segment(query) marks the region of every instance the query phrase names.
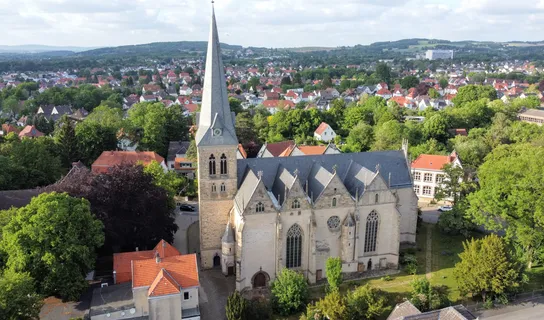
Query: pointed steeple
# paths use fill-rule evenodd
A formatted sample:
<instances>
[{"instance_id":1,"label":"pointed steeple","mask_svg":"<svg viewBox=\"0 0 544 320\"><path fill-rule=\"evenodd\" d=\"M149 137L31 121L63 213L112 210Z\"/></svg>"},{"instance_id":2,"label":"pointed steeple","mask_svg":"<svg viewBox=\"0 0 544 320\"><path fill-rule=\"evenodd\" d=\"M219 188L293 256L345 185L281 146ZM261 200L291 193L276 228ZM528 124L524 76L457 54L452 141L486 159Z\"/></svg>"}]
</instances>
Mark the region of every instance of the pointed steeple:
<instances>
[{"instance_id":1,"label":"pointed steeple","mask_svg":"<svg viewBox=\"0 0 544 320\"><path fill-rule=\"evenodd\" d=\"M231 112L228 99L226 81L221 53L215 14L212 4L212 14L211 27L208 45L205 72L203 94L201 111L198 117L198 129L196 139L197 146L233 145L238 146L238 140L235 132L234 123L234 117Z\"/></svg>"}]
</instances>

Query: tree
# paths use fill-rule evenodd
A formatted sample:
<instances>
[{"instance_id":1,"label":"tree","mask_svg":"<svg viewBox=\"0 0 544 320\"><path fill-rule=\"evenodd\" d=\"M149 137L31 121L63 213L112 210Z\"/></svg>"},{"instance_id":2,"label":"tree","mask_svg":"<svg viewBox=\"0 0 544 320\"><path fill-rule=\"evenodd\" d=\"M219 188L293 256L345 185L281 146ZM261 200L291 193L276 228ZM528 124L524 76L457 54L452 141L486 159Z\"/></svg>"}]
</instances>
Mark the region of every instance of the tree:
<instances>
[{"instance_id":1,"label":"tree","mask_svg":"<svg viewBox=\"0 0 544 320\"><path fill-rule=\"evenodd\" d=\"M447 139L449 134L448 133L448 126L449 122L448 117L441 113L437 113L430 117L426 119L423 125L423 133L427 139L433 138L440 142L444 143Z\"/></svg>"},{"instance_id":2,"label":"tree","mask_svg":"<svg viewBox=\"0 0 544 320\"><path fill-rule=\"evenodd\" d=\"M466 202L463 201L455 204L451 211L446 211L441 213L438 222L438 226L441 232L445 234L452 235L456 235L461 234L466 237L468 237L471 231L475 229L475 224L466 216L466 212L467 206Z\"/></svg>"},{"instance_id":3,"label":"tree","mask_svg":"<svg viewBox=\"0 0 544 320\"><path fill-rule=\"evenodd\" d=\"M440 78L439 83L440 87L443 89L447 88L449 84L448 79L444 78Z\"/></svg>"},{"instance_id":4,"label":"tree","mask_svg":"<svg viewBox=\"0 0 544 320\"><path fill-rule=\"evenodd\" d=\"M391 83L391 68L385 63L378 63L376 67L376 76L379 80L389 84Z\"/></svg>"},{"instance_id":5,"label":"tree","mask_svg":"<svg viewBox=\"0 0 544 320\"><path fill-rule=\"evenodd\" d=\"M464 251L459 254L460 262L456 263L454 270L454 275L457 281L461 295L471 294L473 296L480 295L484 303L489 298L494 298L503 295L507 292L511 292L520 287L525 280L523 274L523 268L509 254L506 245L502 239L495 234L491 234L482 239L472 239L463 243Z\"/></svg>"},{"instance_id":6,"label":"tree","mask_svg":"<svg viewBox=\"0 0 544 320\"><path fill-rule=\"evenodd\" d=\"M385 293L366 284L366 285L357 287L355 290L348 292L346 302L347 309L346 311L347 317L345 318L351 320L364 319L379 319L384 314L388 312L390 308Z\"/></svg>"},{"instance_id":7,"label":"tree","mask_svg":"<svg viewBox=\"0 0 544 320\"><path fill-rule=\"evenodd\" d=\"M6 270L0 277L0 315L1 319L10 320L29 320L38 319L41 307L43 303L41 297L35 292L34 281L28 273L18 273L11 270Z\"/></svg>"},{"instance_id":8,"label":"tree","mask_svg":"<svg viewBox=\"0 0 544 320\"><path fill-rule=\"evenodd\" d=\"M57 124L57 128L55 132L55 139L58 146L58 150L62 164L65 168L69 168L73 162L80 160L79 153L79 147L77 139L75 132L75 128L71 120L65 115L64 115Z\"/></svg>"},{"instance_id":9,"label":"tree","mask_svg":"<svg viewBox=\"0 0 544 320\"><path fill-rule=\"evenodd\" d=\"M253 120L251 116L248 112L243 112L236 115L236 134L241 144L246 144L253 141L258 141L258 138L254 128Z\"/></svg>"},{"instance_id":10,"label":"tree","mask_svg":"<svg viewBox=\"0 0 544 320\"><path fill-rule=\"evenodd\" d=\"M544 243L544 221L543 217L544 207L544 188L544 177L542 169L544 165L544 148L525 144L516 144L514 145L500 145L488 155L478 171L480 189L467 197L470 203L469 213L477 224L483 225L489 230L506 230L506 238L522 256L524 260L530 268L535 257L543 252L542 244Z\"/></svg>"},{"instance_id":11,"label":"tree","mask_svg":"<svg viewBox=\"0 0 544 320\"><path fill-rule=\"evenodd\" d=\"M465 177L465 173L462 167L454 165L455 164L448 163L442 169L444 173L443 182L436 188L435 197L438 201L442 200L449 197L452 197L454 203L456 203L465 196L462 192L463 184L463 180Z\"/></svg>"},{"instance_id":12,"label":"tree","mask_svg":"<svg viewBox=\"0 0 544 320\"><path fill-rule=\"evenodd\" d=\"M396 150L400 149L402 141L404 137L404 126L400 123L395 120L391 120L386 122L381 126L375 129L375 140L371 150Z\"/></svg>"},{"instance_id":13,"label":"tree","mask_svg":"<svg viewBox=\"0 0 544 320\"><path fill-rule=\"evenodd\" d=\"M329 257L326 262L326 273L327 279L329 286L330 291L338 291L339 287L342 282L342 262L340 258Z\"/></svg>"},{"instance_id":14,"label":"tree","mask_svg":"<svg viewBox=\"0 0 544 320\"><path fill-rule=\"evenodd\" d=\"M413 88L417 86L419 83L419 79L415 76L407 76L400 81L402 88L407 89Z\"/></svg>"},{"instance_id":15,"label":"tree","mask_svg":"<svg viewBox=\"0 0 544 320\"><path fill-rule=\"evenodd\" d=\"M273 298L273 302L275 307L280 314L287 316L301 310L304 306L308 298L308 285L303 275L292 270L285 268L280 271L280 272L277 278L272 282L271 291Z\"/></svg>"},{"instance_id":16,"label":"tree","mask_svg":"<svg viewBox=\"0 0 544 320\"><path fill-rule=\"evenodd\" d=\"M245 320L249 318L247 318L248 308L248 301L244 298L241 295L238 291L236 291L228 297L227 302L225 309L227 320Z\"/></svg>"},{"instance_id":17,"label":"tree","mask_svg":"<svg viewBox=\"0 0 544 320\"><path fill-rule=\"evenodd\" d=\"M414 91L415 96L422 96L427 95L430 88L426 83L423 82L419 84L415 87L415 93Z\"/></svg>"},{"instance_id":18,"label":"tree","mask_svg":"<svg viewBox=\"0 0 544 320\"><path fill-rule=\"evenodd\" d=\"M93 269L96 257L96 251L104 242L103 224L92 215L89 202L81 198L73 198L66 194L62 194L54 193L44 193L32 199L30 204L17 210L17 213L3 229L3 238L0 244L1 249L8 254L6 266L11 270L18 272L27 272L36 280L38 291L45 295L58 295L63 298L73 300L78 299L80 295L87 286L85 276Z\"/></svg>"},{"instance_id":19,"label":"tree","mask_svg":"<svg viewBox=\"0 0 544 320\"><path fill-rule=\"evenodd\" d=\"M189 187L190 183L187 178L176 172L169 170L165 172L162 166L156 161L152 161L152 162L144 167L144 172L152 176L154 181L155 185L162 188L167 191L169 196L172 201L172 208L173 206L174 195L175 196Z\"/></svg>"},{"instance_id":20,"label":"tree","mask_svg":"<svg viewBox=\"0 0 544 320\"><path fill-rule=\"evenodd\" d=\"M288 76L284 77L283 77L281 81L281 85L283 86L284 85L291 85L292 83L291 78Z\"/></svg>"},{"instance_id":21,"label":"tree","mask_svg":"<svg viewBox=\"0 0 544 320\"><path fill-rule=\"evenodd\" d=\"M426 311L437 309L448 304L448 296L447 287L443 286L432 286L429 281L425 276L420 278L414 278L410 284L412 288L410 301L421 311L425 312Z\"/></svg>"},{"instance_id":22,"label":"tree","mask_svg":"<svg viewBox=\"0 0 544 320\"><path fill-rule=\"evenodd\" d=\"M242 112L243 110L243 108L241 104L241 101L235 98L231 97L229 97L229 103L231 112L234 112L236 115Z\"/></svg>"},{"instance_id":23,"label":"tree","mask_svg":"<svg viewBox=\"0 0 544 320\"><path fill-rule=\"evenodd\" d=\"M257 87L260 86L260 79L256 77L252 77L248 82L247 84L247 88L249 89L253 88L251 89L255 92L257 91Z\"/></svg>"},{"instance_id":24,"label":"tree","mask_svg":"<svg viewBox=\"0 0 544 320\"><path fill-rule=\"evenodd\" d=\"M94 174L87 170L77 170L66 177L60 182L47 188L48 191L66 192L72 196L87 199L91 204L91 208L96 217L103 222L106 239L105 247L112 249L133 250L137 247L144 249L153 247L162 239L171 243L174 235L178 228L175 222L175 214L170 205L168 192L164 188L157 186L153 176L145 172L141 165L134 165L124 164L113 168L106 174Z\"/></svg>"},{"instance_id":25,"label":"tree","mask_svg":"<svg viewBox=\"0 0 544 320\"><path fill-rule=\"evenodd\" d=\"M433 99L437 99L440 98L440 94L438 92L435 88L429 88L428 93L429 97Z\"/></svg>"},{"instance_id":26,"label":"tree","mask_svg":"<svg viewBox=\"0 0 544 320\"><path fill-rule=\"evenodd\" d=\"M340 292L335 290L327 294L326 296L315 303L315 306L309 306L306 315L307 319L316 320L336 319L341 320L345 318L346 314L346 303L345 298Z\"/></svg>"},{"instance_id":27,"label":"tree","mask_svg":"<svg viewBox=\"0 0 544 320\"><path fill-rule=\"evenodd\" d=\"M453 102L455 106L460 106L464 103L478 100L482 99L486 99L493 100L497 99L497 93L495 89L491 86L472 85L468 85L459 88L458 92L455 98L453 98Z\"/></svg>"},{"instance_id":28,"label":"tree","mask_svg":"<svg viewBox=\"0 0 544 320\"><path fill-rule=\"evenodd\" d=\"M358 152L367 151L371 148L374 138L373 127L361 121L361 122L351 129L348 136L346 140L346 145L347 151L352 152Z\"/></svg>"},{"instance_id":29,"label":"tree","mask_svg":"<svg viewBox=\"0 0 544 320\"><path fill-rule=\"evenodd\" d=\"M123 118L123 112L121 109L113 108L104 105L100 105L93 110L85 119L84 122L94 122L99 124L102 126L110 128L116 132L120 129L128 125Z\"/></svg>"},{"instance_id":30,"label":"tree","mask_svg":"<svg viewBox=\"0 0 544 320\"><path fill-rule=\"evenodd\" d=\"M113 128L105 126L97 122L91 122L83 121L76 126L75 131L79 148L79 153L81 157L81 161L87 165L91 165L102 153L104 151L111 151L117 149L117 141L116 132Z\"/></svg>"},{"instance_id":31,"label":"tree","mask_svg":"<svg viewBox=\"0 0 544 320\"><path fill-rule=\"evenodd\" d=\"M329 74L325 75L322 81L322 86L324 89L329 88L333 86L330 76L328 75Z\"/></svg>"}]
</instances>

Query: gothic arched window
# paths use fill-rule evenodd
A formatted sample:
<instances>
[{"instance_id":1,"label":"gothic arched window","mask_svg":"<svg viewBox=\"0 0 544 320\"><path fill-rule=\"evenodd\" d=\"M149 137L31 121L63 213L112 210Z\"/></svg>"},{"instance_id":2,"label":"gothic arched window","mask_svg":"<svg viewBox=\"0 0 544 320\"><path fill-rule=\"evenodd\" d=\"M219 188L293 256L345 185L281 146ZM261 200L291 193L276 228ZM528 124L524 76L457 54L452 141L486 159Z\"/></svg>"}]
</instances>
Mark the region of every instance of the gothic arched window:
<instances>
[{"instance_id":1,"label":"gothic arched window","mask_svg":"<svg viewBox=\"0 0 544 320\"><path fill-rule=\"evenodd\" d=\"M292 205L292 209L296 209L300 208L300 204L299 200L295 199L294 201L293 199Z\"/></svg>"},{"instance_id":2,"label":"gothic arched window","mask_svg":"<svg viewBox=\"0 0 544 320\"><path fill-rule=\"evenodd\" d=\"M213 192L215 192L213 193L217 192L217 189L215 183L211 185L213 186L211 187L212 191Z\"/></svg>"},{"instance_id":3,"label":"gothic arched window","mask_svg":"<svg viewBox=\"0 0 544 320\"><path fill-rule=\"evenodd\" d=\"M226 186L223 182L220 187L220 191L222 192L226 192Z\"/></svg>"},{"instance_id":4,"label":"gothic arched window","mask_svg":"<svg viewBox=\"0 0 544 320\"><path fill-rule=\"evenodd\" d=\"M378 215L375 211L372 211L367 218L366 227L364 252L376 252L376 247L378 227L379 220Z\"/></svg>"},{"instance_id":5,"label":"gothic arched window","mask_svg":"<svg viewBox=\"0 0 544 320\"><path fill-rule=\"evenodd\" d=\"M375 203L379 203L379 194L375 194Z\"/></svg>"},{"instance_id":6,"label":"gothic arched window","mask_svg":"<svg viewBox=\"0 0 544 320\"><path fill-rule=\"evenodd\" d=\"M227 173L227 158L225 154L222 154L221 158L220 159L220 174L222 175L226 175Z\"/></svg>"},{"instance_id":7,"label":"gothic arched window","mask_svg":"<svg viewBox=\"0 0 544 320\"><path fill-rule=\"evenodd\" d=\"M211 175L215 175L216 173L216 164L214 155L212 153L209 158L209 174Z\"/></svg>"},{"instance_id":8,"label":"gothic arched window","mask_svg":"<svg viewBox=\"0 0 544 320\"><path fill-rule=\"evenodd\" d=\"M264 212L264 204L260 202L259 202L256 207L256 211L257 213Z\"/></svg>"},{"instance_id":9,"label":"gothic arched window","mask_svg":"<svg viewBox=\"0 0 544 320\"><path fill-rule=\"evenodd\" d=\"M332 207L336 207L337 205L337 200L338 199L334 198L332 200Z\"/></svg>"},{"instance_id":10,"label":"gothic arched window","mask_svg":"<svg viewBox=\"0 0 544 320\"><path fill-rule=\"evenodd\" d=\"M286 250L286 268L296 268L301 266L302 248L302 229L298 224L294 224L287 232Z\"/></svg>"}]
</instances>

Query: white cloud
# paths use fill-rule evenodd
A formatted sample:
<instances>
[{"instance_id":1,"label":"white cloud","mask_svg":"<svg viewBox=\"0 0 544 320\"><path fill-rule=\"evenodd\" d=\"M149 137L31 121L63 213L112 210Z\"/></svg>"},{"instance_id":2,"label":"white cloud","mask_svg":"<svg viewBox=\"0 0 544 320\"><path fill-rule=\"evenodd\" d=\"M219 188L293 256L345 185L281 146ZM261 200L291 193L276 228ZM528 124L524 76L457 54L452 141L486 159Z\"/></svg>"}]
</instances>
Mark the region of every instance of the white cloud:
<instances>
[{"instance_id":1,"label":"white cloud","mask_svg":"<svg viewBox=\"0 0 544 320\"><path fill-rule=\"evenodd\" d=\"M233 44L270 47L317 46L351 45L418 37L430 37L454 40L468 39L501 41L514 40L542 40L540 31L544 26L544 0L519 0L515 2L504 0L341 0L216 0L216 12L222 41ZM209 29L210 1L202 0L0 0L0 29L4 31L0 44L12 45L34 43L53 45L88 46L110 46L161 41L206 40Z\"/></svg>"}]
</instances>

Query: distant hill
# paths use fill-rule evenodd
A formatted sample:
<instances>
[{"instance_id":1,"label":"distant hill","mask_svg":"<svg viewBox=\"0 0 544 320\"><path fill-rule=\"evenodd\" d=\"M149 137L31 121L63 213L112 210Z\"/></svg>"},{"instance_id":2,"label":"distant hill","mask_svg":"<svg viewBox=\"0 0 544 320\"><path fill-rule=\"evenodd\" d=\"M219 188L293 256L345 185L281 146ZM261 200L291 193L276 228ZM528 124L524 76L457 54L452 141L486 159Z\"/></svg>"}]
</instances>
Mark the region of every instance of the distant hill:
<instances>
[{"instance_id":1,"label":"distant hill","mask_svg":"<svg viewBox=\"0 0 544 320\"><path fill-rule=\"evenodd\" d=\"M57 46L35 45L22 45L14 46L0 45L0 52L7 53L32 53L55 52L78 52L90 50L97 47L86 47L64 46Z\"/></svg>"},{"instance_id":2,"label":"distant hill","mask_svg":"<svg viewBox=\"0 0 544 320\"><path fill-rule=\"evenodd\" d=\"M182 41L180 42L160 42L145 44L114 47L109 47L90 50L78 53L77 56L91 57L115 55L147 55L151 54L170 55L174 55L180 52L205 52L207 49L207 41ZM231 45L222 43L220 47L224 50L242 50L244 47L237 45Z\"/></svg>"}]
</instances>

